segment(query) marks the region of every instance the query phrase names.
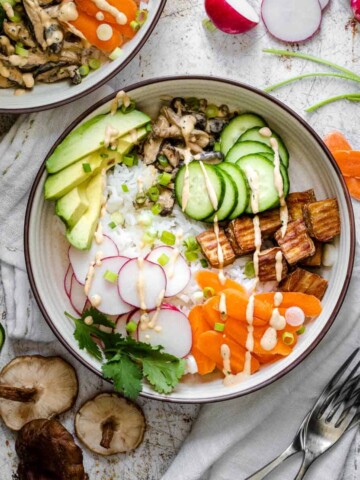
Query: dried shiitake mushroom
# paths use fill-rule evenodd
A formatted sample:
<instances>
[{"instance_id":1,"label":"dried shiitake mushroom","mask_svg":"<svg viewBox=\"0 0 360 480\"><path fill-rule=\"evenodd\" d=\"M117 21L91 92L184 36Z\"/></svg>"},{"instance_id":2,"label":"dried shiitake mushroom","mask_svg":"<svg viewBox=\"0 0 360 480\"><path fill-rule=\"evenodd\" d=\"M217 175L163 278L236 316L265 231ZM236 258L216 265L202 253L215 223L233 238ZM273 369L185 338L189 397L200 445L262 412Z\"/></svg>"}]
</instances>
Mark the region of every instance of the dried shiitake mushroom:
<instances>
[{"instance_id":1,"label":"dried shiitake mushroom","mask_svg":"<svg viewBox=\"0 0 360 480\"><path fill-rule=\"evenodd\" d=\"M7 427L13 430L19 430L27 423L32 420L41 418L49 419L70 409L75 402L78 392L78 381L74 368L60 357L26 356L21 356L14 359L1 370L0 377L0 415Z\"/></svg>"},{"instance_id":2,"label":"dried shiitake mushroom","mask_svg":"<svg viewBox=\"0 0 360 480\"><path fill-rule=\"evenodd\" d=\"M126 399L114 393L103 393L86 402L80 409L77 414L75 420L75 430L78 437L84 444L88 448L95 453L105 456L131 451L139 446L143 439L146 424L144 415L140 407Z\"/></svg>"},{"instance_id":3,"label":"dried shiitake mushroom","mask_svg":"<svg viewBox=\"0 0 360 480\"><path fill-rule=\"evenodd\" d=\"M88 477L84 470L82 450L75 443L71 434L56 420L38 419L30 422L23 426L18 435L15 447L19 457L18 476L19 480L88 480Z\"/></svg>"}]
</instances>

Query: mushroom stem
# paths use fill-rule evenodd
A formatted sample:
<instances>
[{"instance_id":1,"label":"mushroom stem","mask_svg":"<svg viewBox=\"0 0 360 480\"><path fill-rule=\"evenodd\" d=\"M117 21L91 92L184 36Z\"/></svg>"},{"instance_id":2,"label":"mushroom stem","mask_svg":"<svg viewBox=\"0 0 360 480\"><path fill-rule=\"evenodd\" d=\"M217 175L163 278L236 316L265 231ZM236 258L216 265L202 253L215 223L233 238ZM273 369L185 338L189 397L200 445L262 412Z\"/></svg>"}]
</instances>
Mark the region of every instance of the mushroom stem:
<instances>
[{"instance_id":1,"label":"mushroom stem","mask_svg":"<svg viewBox=\"0 0 360 480\"><path fill-rule=\"evenodd\" d=\"M100 446L106 449L109 449L110 447L111 442L113 438L115 430L115 424L113 419L109 418L103 423L102 428L102 438L100 444Z\"/></svg>"},{"instance_id":2,"label":"mushroom stem","mask_svg":"<svg viewBox=\"0 0 360 480\"><path fill-rule=\"evenodd\" d=\"M37 392L37 388L16 387L8 385L0 385L0 398L4 399L18 402L27 403L33 401L35 396Z\"/></svg>"}]
</instances>

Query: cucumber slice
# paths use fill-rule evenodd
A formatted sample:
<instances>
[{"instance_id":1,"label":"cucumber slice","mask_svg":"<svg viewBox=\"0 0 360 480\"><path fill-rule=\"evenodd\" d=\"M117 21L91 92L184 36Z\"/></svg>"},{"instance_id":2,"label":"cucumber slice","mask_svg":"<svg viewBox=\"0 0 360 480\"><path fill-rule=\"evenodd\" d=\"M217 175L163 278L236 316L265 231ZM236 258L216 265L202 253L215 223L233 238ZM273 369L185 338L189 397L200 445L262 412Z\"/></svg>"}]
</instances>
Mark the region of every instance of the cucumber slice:
<instances>
[{"instance_id":1,"label":"cucumber slice","mask_svg":"<svg viewBox=\"0 0 360 480\"><path fill-rule=\"evenodd\" d=\"M248 204L249 200L249 189L245 177L239 167L235 164L224 162L216 166L220 171L225 172L230 176L235 183L237 188L238 194L237 204L234 209L231 213L228 218L231 220L240 216L245 210Z\"/></svg>"},{"instance_id":2,"label":"cucumber slice","mask_svg":"<svg viewBox=\"0 0 360 480\"><path fill-rule=\"evenodd\" d=\"M281 162L280 166L280 170L283 178L283 182L284 196L285 198L288 194L290 189L290 182L287 168ZM266 158L272 162L273 164L274 162L274 153L268 154L270 153L261 153L260 155Z\"/></svg>"},{"instance_id":3,"label":"cucumber slice","mask_svg":"<svg viewBox=\"0 0 360 480\"><path fill-rule=\"evenodd\" d=\"M5 342L5 332L4 328L0 322L0 353L2 349Z\"/></svg>"},{"instance_id":4,"label":"cucumber slice","mask_svg":"<svg viewBox=\"0 0 360 480\"><path fill-rule=\"evenodd\" d=\"M220 141L221 151L225 156L230 149L237 141L243 133L252 128L256 127L260 128L266 126L265 121L259 116L255 114L251 113L245 113L234 118L230 122L223 130L220 136Z\"/></svg>"},{"instance_id":5,"label":"cucumber slice","mask_svg":"<svg viewBox=\"0 0 360 480\"><path fill-rule=\"evenodd\" d=\"M223 200L217 212L216 212L206 219L207 222L213 222L216 213L219 222L225 219L233 212L238 203L238 190L236 184L230 175L224 170L217 171L223 177L225 184L225 192Z\"/></svg>"},{"instance_id":6,"label":"cucumber slice","mask_svg":"<svg viewBox=\"0 0 360 480\"><path fill-rule=\"evenodd\" d=\"M259 154L253 154L244 157L237 162L237 164L247 178L248 178L250 170L257 172L259 179L259 212L262 212L278 205L279 201L279 196L274 184L274 166L272 162ZM251 203L250 201L245 211L248 213L252 213Z\"/></svg>"},{"instance_id":7,"label":"cucumber slice","mask_svg":"<svg viewBox=\"0 0 360 480\"><path fill-rule=\"evenodd\" d=\"M269 154L273 156L274 153L271 147L263 143L258 142L254 141L244 141L242 142L238 142L230 149L225 158L225 162L235 163L241 158L247 155L252 154L258 154L256 153L265 154L263 153Z\"/></svg>"},{"instance_id":8,"label":"cucumber slice","mask_svg":"<svg viewBox=\"0 0 360 480\"><path fill-rule=\"evenodd\" d=\"M271 148L270 142L270 138L262 136L259 132L259 128L255 127L248 130L244 132L241 136L239 140L240 142L247 141L254 141L262 143L267 145ZM276 132L272 131L272 137L276 138L278 142L279 150L279 155L281 160L285 167L288 167L289 163L289 154L287 149L282 139Z\"/></svg>"},{"instance_id":9,"label":"cucumber slice","mask_svg":"<svg viewBox=\"0 0 360 480\"><path fill-rule=\"evenodd\" d=\"M195 161L189 164L189 197L185 211L188 216L196 220L203 220L211 216L215 211L209 197L204 174L198 161ZM207 164L203 164L205 168L210 181L218 200L218 205L221 205L224 197L225 189L225 181L221 175L214 166ZM177 200L180 206L182 206L182 194L184 186L184 180L186 167L185 165L180 168L175 180L175 192Z\"/></svg>"}]
</instances>

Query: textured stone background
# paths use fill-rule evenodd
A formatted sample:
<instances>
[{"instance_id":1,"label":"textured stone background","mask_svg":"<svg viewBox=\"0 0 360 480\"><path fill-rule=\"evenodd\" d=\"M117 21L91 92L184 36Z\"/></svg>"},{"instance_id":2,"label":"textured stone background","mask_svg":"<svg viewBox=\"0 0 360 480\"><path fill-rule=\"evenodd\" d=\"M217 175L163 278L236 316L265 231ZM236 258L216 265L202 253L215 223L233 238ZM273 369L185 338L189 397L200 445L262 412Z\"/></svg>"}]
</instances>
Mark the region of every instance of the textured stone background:
<instances>
[{"instance_id":1,"label":"textured stone background","mask_svg":"<svg viewBox=\"0 0 360 480\"><path fill-rule=\"evenodd\" d=\"M330 8L325 13L320 33L304 45L291 47L281 44L270 37L261 25L249 33L239 36L228 36L218 32L210 33L202 27L202 20L205 16L202 0L169 0L160 21L147 44L137 56L111 83L116 89L143 79L166 75L185 74L206 74L225 77L244 82L260 87L280 81L292 75L308 72L323 71L327 69L296 59L276 58L262 53L262 47L291 48L326 58L358 71L360 39L357 26L352 23L348 0L331 0ZM96 457L85 451L86 468L92 480L159 480L179 448L198 412L198 406L174 405L146 400L140 400L148 420L148 428L144 443L135 453L107 459ZM302 113L305 107L329 96L357 91L357 85L330 78L303 81L277 91L275 95L305 117L321 135L335 128L345 131L354 145L360 148L360 142L357 136L359 130L359 104L344 102L331 105L312 114ZM14 355L31 353L60 354L68 358L77 369L80 381L80 395L74 410L86 399L98 391L109 389L108 385L90 373L67 354L63 347L55 341L50 345L23 342L7 343L0 359L0 366L6 364ZM0 423L0 479L10 480L16 467L16 457L14 451L14 436ZM360 478L357 468L357 458L354 454L349 461L353 464L353 475L347 478L353 480ZM60 417L65 425L72 431L73 413ZM0 132L8 120L0 117ZM354 446L354 453L360 451L359 441ZM260 5L260 0L250 0L253 5ZM2 301L0 293L0 315Z\"/></svg>"}]
</instances>

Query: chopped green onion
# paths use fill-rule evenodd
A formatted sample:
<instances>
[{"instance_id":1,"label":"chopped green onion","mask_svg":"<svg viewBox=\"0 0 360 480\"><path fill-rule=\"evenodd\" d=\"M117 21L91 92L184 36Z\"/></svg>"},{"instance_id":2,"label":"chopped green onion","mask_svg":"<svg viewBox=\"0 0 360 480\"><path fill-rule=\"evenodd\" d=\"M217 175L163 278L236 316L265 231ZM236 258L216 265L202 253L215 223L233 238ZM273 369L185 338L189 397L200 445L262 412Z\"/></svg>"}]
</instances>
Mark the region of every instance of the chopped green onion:
<instances>
[{"instance_id":1,"label":"chopped green onion","mask_svg":"<svg viewBox=\"0 0 360 480\"><path fill-rule=\"evenodd\" d=\"M158 203L157 203L152 206L151 211L154 215L158 215L160 214L162 210L162 206Z\"/></svg>"},{"instance_id":2,"label":"chopped green onion","mask_svg":"<svg viewBox=\"0 0 360 480\"><path fill-rule=\"evenodd\" d=\"M79 72L82 77L84 77L88 75L90 71L89 66L87 65L83 65L79 68Z\"/></svg>"},{"instance_id":3,"label":"chopped green onion","mask_svg":"<svg viewBox=\"0 0 360 480\"><path fill-rule=\"evenodd\" d=\"M215 291L214 288L210 287L205 287L203 290L203 294L206 299L213 297L215 295Z\"/></svg>"},{"instance_id":4,"label":"chopped green onion","mask_svg":"<svg viewBox=\"0 0 360 480\"><path fill-rule=\"evenodd\" d=\"M223 323L215 323L214 328L214 330L220 332L224 332L225 326L225 324Z\"/></svg>"},{"instance_id":5,"label":"chopped green onion","mask_svg":"<svg viewBox=\"0 0 360 480\"><path fill-rule=\"evenodd\" d=\"M127 185L126 184L122 184L122 191L125 192L129 192L129 189Z\"/></svg>"},{"instance_id":6,"label":"chopped green onion","mask_svg":"<svg viewBox=\"0 0 360 480\"><path fill-rule=\"evenodd\" d=\"M158 234L147 231L148 232L145 232L142 238L142 240L145 244L152 245L153 245Z\"/></svg>"},{"instance_id":7,"label":"chopped green onion","mask_svg":"<svg viewBox=\"0 0 360 480\"><path fill-rule=\"evenodd\" d=\"M208 105L205 111L206 116L209 118L214 118L218 116L219 114L219 110L217 106L212 104L211 104L209 105Z\"/></svg>"},{"instance_id":8,"label":"chopped green onion","mask_svg":"<svg viewBox=\"0 0 360 480\"><path fill-rule=\"evenodd\" d=\"M158 200L160 193L159 189L155 186L152 186L148 191L147 193L150 199L154 202L156 202Z\"/></svg>"},{"instance_id":9,"label":"chopped green onion","mask_svg":"<svg viewBox=\"0 0 360 480\"><path fill-rule=\"evenodd\" d=\"M100 60L96 59L90 59L88 63L89 63L89 65L90 69L95 70L99 69L101 65L101 64Z\"/></svg>"},{"instance_id":10,"label":"chopped green onion","mask_svg":"<svg viewBox=\"0 0 360 480\"><path fill-rule=\"evenodd\" d=\"M288 332L284 332L282 335L282 340L285 345L292 345L294 342L295 341L294 336L292 333Z\"/></svg>"},{"instance_id":11,"label":"chopped green onion","mask_svg":"<svg viewBox=\"0 0 360 480\"><path fill-rule=\"evenodd\" d=\"M26 58L29 56L29 50L25 49L22 44L18 43L17 43L15 47L15 53L20 56Z\"/></svg>"},{"instance_id":12,"label":"chopped green onion","mask_svg":"<svg viewBox=\"0 0 360 480\"><path fill-rule=\"evenodd\" d=\"M152 131L152 127L151 123L147 123L145 128L147 132L151 132Z\"/></svg>"},{"instance_id":13,"label":"chopped green onion","mask_svg":"<svg viewBox=\"0 0 360 480\"><path fill-rule=\"evenodd\" d=\"M161 235L160 240L167 245L171 245L169 246L175 245L176 238L174 234L170 232L167 231L163 231Z\"/></svg>"},{"instance_id":14,"label":"chopped green onion","mask_svg":"<svg viewBox=\"0 0 360 480\"><path fill-rule=\"evenodd\" d=\"M198 254L195 252L189 251L185 251L185 255L186 259L190 262L194 261L198 259Z\"/></svg>"},{"instance_id":15,"label":"chopped green onion","mask_svg":"<svg viewBox=\"0 0 360 480\"><path fill-rule=\"evenodd\" d=\"M195 237L191 236L184 240L183 244L186 248L188 250L198 252L200 249L199 245Z\"/></svg>"},{"instance_id":16,"label":"chopped green onion","mask_svg":"<svg viewBox=\"0 0 360 480\"><path fill-rule=\"evenodd\" d=\"M158 176L158 183L163 186L166 186L171 182L172 176L170 173L164 172Z\"/></svg>"},{"instance_id":17,"label":"chopped green onion","mask_svg":"<svg viewBox=\"0 0 360 480\"><path fill-rule=\"evenodd\" d=\"M136 109L136 105L135 101L131 100L129 105L128 106L122 105L121 108L122 113L129 113Z\"/></svg>"},{"instance_id":18,"label":"chopped green onion","mask_svg":"<svg viewBox=\"0 0 360 480\"><path fill-rule=\"evenodd\" d=\"M217 30L217 28L210 19L206 18L202 21L204 27L208 30L208 31L213 32Z\"/></svg>"},{"instance_id":19,"label":"chopped green onion","mask_svg":"<svg viewBox=\"0 0 360 480\"><path fill-rule=\"evenodd\" d=\"M115 272L108 270L106 270L103 276L103 278L111 283L115 283L116 282L118 278L118 274Z\"/></svg>"},{"instance_id":20,"label":"chopped green onion","mask_svg":"<svg viewBox=\"0 0 360 480\"><path fill-rule=\"evenodd\" d=\"M169 261L170 260L169 256L164 253L162 254L161 254L157 260L157 261L161 266L165 266Z\"/></svg>"},{"instance_id":21,"label":"chopped green onion","mask_svg":"<svg viewBox=\"0 0 360 480\"><path fill-rule=\"evenodd\" d=\"M296 331L297 335L302 335L304 333L306 329L305 325L302 325L300 329Z\"/></svg>"},{"instance_id":22,"label":"chopped green onion","mask_svg":"<svg viewBox=\"0 0 360 480\"><path fill-rule=\"evenodd\" d=\"M89 163L84 163L82 164L84 172L86 173L90 173L92 171L91 166Z\"/></svg>"},{"instance_id":23,"label":"chopped green onion","mask_svg":"<svg viewBox=\"0 0 360 480\"><path fill-rule=\"evenodd\" d=\"M133 154L128 154L123 157L123 162L126 166L130 167L134 165L135 159L135 155Z\"/></svg>"},{"instance_id":24,"label":"chopped green onion","mask_svg":"<svg viewBox=\"0 0 360 480\"><path fill-rule=\"evenodd\" d=\"M219 142L215 142L214 147L214 151L216 152L220 152L221 150L221 143Z\"/></svg>"},{"instance_id":25,"label":"chopped green onion","mask_svg":"<svg viewBox=\"0 0 360 480\"><path fill-rule=\"evenodd\" d=\"M9 19L11 22L18 23L22 21L22 19L21 15L20 15L15 12L14 14L15 15L9 18Z\"/></svg>"},{"instance_id":26,"label":"chopped green onion","mask_svg":"<svg viewBox=\"0 0 360 480\"><path fill-rule=\"evenodd\" d=\"M158 154L157 160L161 166L165 167L169 165L169 164L168 160L166 156L162 154L160 154L159 156Z\"/></svg>"},{"instance_id":27,"label":"chopped green onion","mask_svg":"<svg viewBox=\"0 0 360 480\"><path fill-rule=\"evenodd\" d=\"M141 27L140 23L134 20L130 22L130 26L136 33L140 28Z\"/></svg>"},{"instance_id":28,"label":"chopped green onion","mask_svg":"<svg viewBox=\"0 0 360 480\"><path fill-rule=\"evenodd\" d=\"M114 229L118 226L117 225L114 221L112 221L108 224L109 228Z\"/></svg>"},{"instance_id":29,"label":"chopped green onion","mask_svg":"<svg viewBox=\"0 0 360 480\"><path fill-rule=\"evenodd\" d=\"M101 153L100 156L102 158L108 158L109 156L109 155L105 153Z\"/></svg>"},{"instance_id":30,"label":"chopped green onion","mask_svg":"<svg viewBox=\"0 0 360 480\"><path fill-rule=\"evenodd\" d=\"M244 275L249 279L254 278L255 276L255 272L254 263L253 261L249 261L245 264Z\"/></svg>"},{"instance_id":31,"label":"chopped green onion","mask_svg":"<svg viewBox=\"0 0 360 480\"><path fill-rule=\"evenodd\" d=\"M121 56L123 52L121 48L117 47L111 52L111 54L109 56L110 59L114 61L115 60Z\"/></svg>"},{"instance_id":32,"label":"chopped green onion","mask_svg":"<svg viewBox=\"0 0 360 480\"><path fill-rule=\"evenodd\" d=\"M140 26L144 24L148 17L148 12L149 11L141 9L143 10L137 10L136 15L136 22L138 22Z\"/></svg>"},{"instance_id":33,"label":"chopped green onion","mask_svg":"<svg viewBox=\"0 0 360 480\"><path fill-rule=\"evenodd\" d=\"M208 264L206 260L205 259L201 259L200 261L201 265L203 268L207 268L208 266Z\"/></svg>"},{"instance_id":34,"label":"chopped green onion","mask_svg":"<svg viewBox=\"0 0 360 480\"><path fill-rule=\"evenodd\" d=\"M136 194L135 201L138 205L140 205L144 204L146 200L146 196L144 192L140 192Z\"/></svg>"},{"instance_id":35,"label":"chopped green onion","mask_svg":"<svg viewBox=\"0 0 360 480\"><path fill-rule=\"evenodd\" d=\"M127 323L126 327L126 331L131 334L132 333L134 333L137 329L137 324L133 321L131 321Z\"/></svg>"},{"instance_id":36,"label":"chopped green onion","mask_svg":"<svg viewBox=\"0 0 360 480\"><path fill-rule=\"evenodd\" d=\"M124 223L124 216L119 212L114 212L111 216L110 218L112 222L113 222L117 225L116 226L125 224Z\"/></svg>"}]
</instances>

